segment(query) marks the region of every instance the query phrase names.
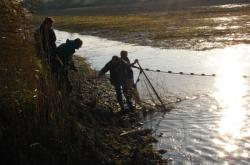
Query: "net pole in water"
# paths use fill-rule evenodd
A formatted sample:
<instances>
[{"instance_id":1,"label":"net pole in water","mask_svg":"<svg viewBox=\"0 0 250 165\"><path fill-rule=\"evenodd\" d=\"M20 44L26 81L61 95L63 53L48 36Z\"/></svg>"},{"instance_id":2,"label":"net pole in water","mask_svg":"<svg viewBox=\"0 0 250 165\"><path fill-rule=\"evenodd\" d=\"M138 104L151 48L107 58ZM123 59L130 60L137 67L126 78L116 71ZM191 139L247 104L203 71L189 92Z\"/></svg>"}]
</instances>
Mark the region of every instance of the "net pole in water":
<instances>
[{"instance_id":1,"label":"net pole in water","mask_svg":"<svg viewBox=\"0 0 250 165\"><path fill-rule=\"evenodd\" d=\"M145 71L144 71L138 61L137 63L138 65L141 72L142 72L150 86L155 94L157 98L161 104L164 110L166 111L167 109L164 103L158 94L153 85L146 74Z\"/></svg>"}]
</instances>

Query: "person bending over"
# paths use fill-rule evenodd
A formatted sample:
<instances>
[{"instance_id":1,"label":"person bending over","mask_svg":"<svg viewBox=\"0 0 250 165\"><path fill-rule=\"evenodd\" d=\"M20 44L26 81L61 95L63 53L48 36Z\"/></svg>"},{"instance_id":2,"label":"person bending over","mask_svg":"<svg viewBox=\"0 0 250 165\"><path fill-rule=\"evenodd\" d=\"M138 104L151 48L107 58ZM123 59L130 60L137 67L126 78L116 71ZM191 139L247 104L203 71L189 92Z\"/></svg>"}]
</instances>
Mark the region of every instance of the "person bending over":
<instances>
[{"instance_id":1,"label":"person bending over","mask_svg":"<svg viewBox=\"0 0 250 165\"><path fill-rule=\"evenodd\" d=\"M75 50L81 48L82 44L82 40L78 38L74 40L71 40L67 39L66 43L61 44L57 49L57 54L59 58L59 61L57 66L57 70L59 74L60 83L65 83L67 91L70 93L72 89L71 83L70 83L68 75L68 71L71 70L77 71L73 61L73 55L75 52Z\"/></svg>"},{"instance_id":2,"label":"person bending over","mask_svg":"<svg viewBox=\"0 0 250 165\"><path fill-rule=\"evenodd\" d=\"M128 107L130 111L133 107L132 103L131 96L130 92L128 92L128 86L127 82L129 79L133 79L133 73L131 68L127 63L122 60L117 56L113 56L111 60L103 67L99 73L99 77L103 76L105 73L109 71L110 73L110 81L111 83L114 87L116 92L117 100L120 106L122 111L124 111L125 110L123 102L123 94L126 99L126 102L128 106Z\"/></svg>"}]
</instances>

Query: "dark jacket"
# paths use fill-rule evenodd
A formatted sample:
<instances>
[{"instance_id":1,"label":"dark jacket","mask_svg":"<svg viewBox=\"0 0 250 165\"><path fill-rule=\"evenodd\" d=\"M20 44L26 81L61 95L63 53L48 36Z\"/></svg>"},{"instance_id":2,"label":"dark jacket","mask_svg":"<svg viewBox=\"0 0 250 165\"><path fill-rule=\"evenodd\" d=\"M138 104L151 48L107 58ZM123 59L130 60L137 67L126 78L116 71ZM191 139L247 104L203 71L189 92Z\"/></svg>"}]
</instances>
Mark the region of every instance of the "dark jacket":
<instances>
[{"instance_id":1,"label":"dark jacket","mask_svg":"<svg viewBox=\"0 0 250 165\"><path fill-rule=\"evenodd\" d=\"M123 61L121 59L121 63L116 65L112 64L111 60L110 62L109 62L101 69L100 74L102 75L109 71L110 71L110 80L111 84L116 86L117 85L124 85L129 79L133 79L133 72L129 65Z\"/></svg>"},{"instance_id":2,"label":"dark jacket","mask_svg":"<svg viewBox=\"0 0 250 165\"><path fill-rule=\"evenodd\" d=\"M129 64L130 64L130 61L128 57L121 57L121 59L125 61Z\"/></svg>"},{"instance_id":3,"label":"dark jacket","mask_svg":"<svg viewBox=\"0 0 250 165\"><path fill-rule=\"evenodd\" d=\"M56 49L56 37L55 33L53 29L49 29L46 31L43 25L42 27L41 25L40 29L40 33L43 46L43 48L45 51L46 52L50 51L50 52L54 53L54 52Z\"/></svg>"},{"instance_id":4,"label":"dark jacket","mask_svg":"<svg viewBox=\"0 0 250 165\"><path fill-rule=\"evenodd\" d=\"M61 60L64 66L65 65L70 65L72 63L72 59L74 52L75 54L76 45L74 41L75 40L67 40L66 43L62 44L57 48L57 52L59 57Z\"/></svg>"},{"instance_id":5,"label":"dark jacket","mask_svg":"<svg viewBox=\"0 0 250 165\"><path fill-rule=\"evenodd\" d=\"M36 47L39 54L40 55L50 61L55 57L56 49L56 37L55 33L53 29L50 29L46 30L44 26L44 24L43 24L36 30L34 35L36 43Z\"/></svg>"},{"instance_id":6,"label":"dark jacket","mask_svg":"<svg viewBox=\"0 0 250 165\"><path fill-rule=\"evenodd\" d=\"M131 77L134 77L133 74L133 69L132 71L133 64L131 64L129 58L127 57L121 57L122 61L123 61L127 64L128 64L131 69ZM133 79L134 78L132 78L132 79Z\"/></svg>"}]
</instances>

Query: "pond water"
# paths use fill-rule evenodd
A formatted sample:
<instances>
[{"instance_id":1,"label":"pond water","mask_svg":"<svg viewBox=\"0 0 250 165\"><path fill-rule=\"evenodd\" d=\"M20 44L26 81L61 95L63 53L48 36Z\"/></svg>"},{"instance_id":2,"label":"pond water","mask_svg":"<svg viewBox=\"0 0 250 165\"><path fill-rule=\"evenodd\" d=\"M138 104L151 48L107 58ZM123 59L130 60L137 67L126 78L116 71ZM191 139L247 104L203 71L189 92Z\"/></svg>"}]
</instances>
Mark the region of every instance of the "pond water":
<instances>
[{"instance_id":1,"label":"pond water","mask_svg":"<svg viewBox=\"0 0 250 165\"><path fill-rule=\"evenodd\" d=\"M58 44L63 42L67 39L81 38L83 41L83 47L75 54L85 57L94 69L100 70L111 58L114 55L119 55L120 50L128 50L131 61L138 59L143 67L152 69L169 70L177 72L193 73L202 74L216 74L216 77L189 76L147 72L152 82L161 81L162 86L157 88L161 95L185 98L182 102L176 103L171 111L167 113L155 113L147 116L144 120L144 127L153 129L156 135L160 135L159 142L154 146L158 149L164 149L168 152L162 156L173 159L172 164L249 164L250 160L250 84L250 78L243 78L244 75L250 75L250 45L239 45L218 49L203 51L165 49L143 46L134 45L91 36L65 32L57 31Z\"/></svg>"}]
</instances>

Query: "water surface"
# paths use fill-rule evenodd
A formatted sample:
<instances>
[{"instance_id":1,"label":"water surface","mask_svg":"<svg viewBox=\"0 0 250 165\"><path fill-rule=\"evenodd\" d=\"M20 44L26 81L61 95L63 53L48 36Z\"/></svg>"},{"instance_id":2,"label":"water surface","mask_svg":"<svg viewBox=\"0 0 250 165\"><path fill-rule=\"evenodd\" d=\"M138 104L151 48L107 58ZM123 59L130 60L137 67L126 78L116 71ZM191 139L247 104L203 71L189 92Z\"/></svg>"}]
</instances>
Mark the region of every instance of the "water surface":
<instances>
[{"instance_id":1,"label":"water surface","mask_svg":"<svg viewBox=\"0 0 250 165\"><path fill-rule=\"evenodd\" d=\"M105 39L92 36L69 33L60 31L56 31L58 40L58 44L63 42L67 39L82 38L84 47L75 54L85 57L95 70L99 70L110 60L113 55L119 55L120 50L127 50L131 60L138 59L143 67L152 69L169 70L177 72L193 73L202 74L215 74L219 76L213 77L189 76L154 73L147 73L154 84L158 84L157 89L162 96L167 97L180 97L185 99L182 102L176 103L172 111L168 113L155 113L146 117L144 127L153 129L156 135L163 135L159 138L159 142L154 146L158 149L165 149L168 151L164 157L173 159L173 164L249 164L250 160L250 99L249 95L250 91L250 83L249 78L241 77L245 75L250 75L250 45L238 45L221 49L216 49L204 51L165 49L134 45Z\"/></svg>"}]
</instances>

